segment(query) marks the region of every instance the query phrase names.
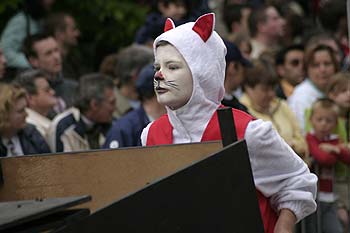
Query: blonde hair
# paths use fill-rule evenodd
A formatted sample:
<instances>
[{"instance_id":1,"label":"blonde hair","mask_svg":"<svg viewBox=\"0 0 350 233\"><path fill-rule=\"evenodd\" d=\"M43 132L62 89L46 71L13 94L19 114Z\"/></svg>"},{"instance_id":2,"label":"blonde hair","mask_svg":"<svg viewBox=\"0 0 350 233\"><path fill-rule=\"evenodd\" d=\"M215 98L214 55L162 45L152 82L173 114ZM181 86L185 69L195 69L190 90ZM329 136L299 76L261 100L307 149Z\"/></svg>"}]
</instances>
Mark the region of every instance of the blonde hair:
<instances>
[{"instance_id":1,"label":"blonde hair","mask_svg":"<svg viewBox=\"0 0 350 233\"><path fill-rule=\"evenodd\" d=\"M17 100L21 98L25 98L26 94L25 90L19 87L12 85L3 83L1 84L0 85L0 131L4 129L5 128L9 127L9 114L15 105Z\"/></svg>"},{"instance_id":2,"label":"blonde hair","mask_svg":"<svg viewBox=\"0 0 350 233\"><path fill-rule=\"evenodd\" d=\"M337 94L346 90L350 84L350 73L346 72L339 72L332 76L332 77L326 91L327 95L332 94L337 95Z\"/></svg>"},{"instance_id":3,"label":"blonde hair","mask_svg":"<svg viewBox=\"0 0 350 233\"><path fill-rule=\"evenodd\" d=\"M321 109L328 110L328 112L333 112L335 115L336 119L337 119L340 113L340 110L337 104L332 100L328 98L322 98L317 100L312 104L312 105L310 117L312 117L314 113L317 109Z\"/></svg>"}]
</instances>

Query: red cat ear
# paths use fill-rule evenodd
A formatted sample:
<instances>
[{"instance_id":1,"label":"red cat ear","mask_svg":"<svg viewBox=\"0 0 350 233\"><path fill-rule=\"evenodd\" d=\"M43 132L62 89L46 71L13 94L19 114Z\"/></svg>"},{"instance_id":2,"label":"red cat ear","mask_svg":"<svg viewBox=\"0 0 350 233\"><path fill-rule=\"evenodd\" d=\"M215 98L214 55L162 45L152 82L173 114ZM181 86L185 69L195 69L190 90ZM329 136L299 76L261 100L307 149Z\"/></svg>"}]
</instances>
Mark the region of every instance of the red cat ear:
<instances>
[{"instance_id":1,"label":"red cat ear","mask_svg":"<svg viewBox=\"0 0 350 233\"><path fill-rule=\"evenodd\" d=\"M175 28L175 25L173 21L169 18L167 18L164 26L164 32L168 31Z\"/></svg>"},{"instance_id":2,"label":"red cat ear","mask_svg":"<svg viewBox=\"0 0 350 233\"><path fill-rule=\"evenodd\" d=\"M212 33L214 29L214 25L215 17L214 13L209 13L204 15L203 15L197 19L192 29L194 31L201 37L204 42L206 42Z\"/></svg>"}]
</instances>

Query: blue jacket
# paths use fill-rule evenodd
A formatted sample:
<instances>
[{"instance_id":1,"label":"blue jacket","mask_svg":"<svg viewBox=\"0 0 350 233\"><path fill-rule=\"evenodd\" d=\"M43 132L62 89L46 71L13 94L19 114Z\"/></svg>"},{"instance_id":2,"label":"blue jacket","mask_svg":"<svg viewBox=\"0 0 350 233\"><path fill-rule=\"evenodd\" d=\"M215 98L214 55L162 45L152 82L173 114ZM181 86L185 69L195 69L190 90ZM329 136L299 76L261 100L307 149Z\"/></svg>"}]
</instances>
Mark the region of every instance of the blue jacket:
<instances>
[{"instance_id":1,"label":"blue jacket","mask_svg":"<svg viewBox=\"0 0 350 233\"><path fill-rule=\"evenodd\" d=\"M23 130L19 131L17 135L18 135L20 142L24 155L36 154L47 153L51 153L50 149L45 140L39 132L33 125L29 124L27 124L25 128ZM0 157L6 157L7 153L7 148L3 144L1 139L0 142Z\"/></svg>"},{"instance_id":2,"label":"blue jacket","mask_svg":"<svg viewBox=\"0 0 350 233\"><path fill-rule=\"evenodd\" d=\"M128 113L113 124L111 128L107 134L105 144L104 142L103 148L117 148L124 147L141 146L141 142L140 137L143 129L147 126L150 121L144 110L142 106Z\"/></svg>"}]
</instances>

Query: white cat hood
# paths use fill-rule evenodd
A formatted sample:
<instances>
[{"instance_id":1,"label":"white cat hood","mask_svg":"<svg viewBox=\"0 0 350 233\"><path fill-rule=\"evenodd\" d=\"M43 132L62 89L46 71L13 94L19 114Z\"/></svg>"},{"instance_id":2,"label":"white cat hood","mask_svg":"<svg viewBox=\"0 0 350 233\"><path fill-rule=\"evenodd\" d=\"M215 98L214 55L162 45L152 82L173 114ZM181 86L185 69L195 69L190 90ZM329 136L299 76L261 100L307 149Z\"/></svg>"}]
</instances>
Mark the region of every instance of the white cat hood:
<instances>
[{"instance_id":1,"label":"white cat hood","mask_svg":"<svg viewBox=\"0 0 350 233\"><path fill-rule=\"evenodd\" d=\"M175 47L181 53L188 65L192 73L193 83L193 89L191 99L183 106L175 111L167 107L167 111L170 122L174 128L173 133L175 143L199 142L206 127L213 114L219 106L224 95L225 63L226 48L220 36L214 30L215 15L211 13L202 16L195 22L188 23L175 27L171 19L167 19L165 27L165 32L155 39L154 44L154 53L156 50L156 44L160 41L166 41Z\"/></svg>"}]
</instances>

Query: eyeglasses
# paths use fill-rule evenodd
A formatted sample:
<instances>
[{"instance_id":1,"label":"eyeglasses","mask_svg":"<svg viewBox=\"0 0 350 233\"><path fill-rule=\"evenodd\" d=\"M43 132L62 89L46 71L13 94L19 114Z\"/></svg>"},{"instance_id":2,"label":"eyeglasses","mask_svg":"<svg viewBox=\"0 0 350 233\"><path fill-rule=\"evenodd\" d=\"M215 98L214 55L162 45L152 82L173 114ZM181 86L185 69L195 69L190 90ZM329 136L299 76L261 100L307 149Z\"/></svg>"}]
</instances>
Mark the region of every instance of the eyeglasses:
<instances>
[{"instance_id":1,"label":"eyeglasses","mask_svg":"<svg viewBox=\"0 0 350 233\"><path fill-rule=\"evenodd\" d=\"M299 59L292 59L289 63L293 66L295 67L301 65L299 64L303 64L303 60Z\"/></svg>"}]
</instances>

